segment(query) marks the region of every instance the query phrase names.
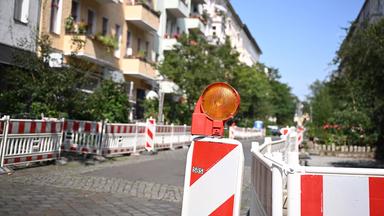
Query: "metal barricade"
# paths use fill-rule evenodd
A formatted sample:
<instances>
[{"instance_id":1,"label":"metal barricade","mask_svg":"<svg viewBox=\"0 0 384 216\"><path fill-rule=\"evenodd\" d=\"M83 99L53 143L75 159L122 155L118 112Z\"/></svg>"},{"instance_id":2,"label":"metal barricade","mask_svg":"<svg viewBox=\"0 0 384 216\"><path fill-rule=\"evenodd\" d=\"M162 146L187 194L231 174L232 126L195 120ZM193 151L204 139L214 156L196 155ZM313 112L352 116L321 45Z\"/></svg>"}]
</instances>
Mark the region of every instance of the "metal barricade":
<instances>
[{"instance_id":1,"label":"metal barricade","mask_svg":"<svg viewBox=\"0 0 384 216\"><path fill-rule=\"evenodd\" d=\"M156 125L156 131L154 140L155 148L156 149L163 149L172 148L173 143L175 142L174 138L174 126L172 125Z\"/></svg>"},{"instance_id":2,"label":"metal barricade","mask_svg":"<svg viewBox=\"0 0 384 216\"><path fill-rule=\"evenodd\" d=\"M103 123L101 122L84 121L70 120L65 120L64 125L64 139L62 147L61 147L63 151L79 153L80 154L100 154L101 152L100 150L102 138L102 128Z\"/></svg>"},{"instance_id":3,"label":"metal barricade","mask_svg":"<svg viewBox=\"0 0 384 216\"><path fill-rule=\"evenodd\" d=\"M136 124L121 124L109 123L105 125L105 131L103 139L102 149L102 153L104 156L124 154L135 152L136 148L137 138L137 134L138 128Z\"/></svg>"},{"instance_id":4,"label":"metal barricade","mask_svg":"<svg viewBox=\"0 0 384 216\"><path fill-rule=\"evenodd\" d=\"M146 123L145 123L139 122L141 123L136 123L136 135L135 133L136 139L136 147L134 151L134 152L138 152L143 151L145 150L146 140Z\"/></svg>"},{"instance_id":5,"label":"metal barricade","mask_svg":"<svg viewBox=\"0 0 384 216\"><path fill-rule=\"evenodd\" d=\"M182 146L190 144L191 140L191 138L190 127L188 127L185 125L181 125L179 126L175 126L174 129L174 140L175 140L172 144L172 148L182 147Z\"/></svg>"},{"instance_id":6,"label":"metal barricade","mask_svg":"<svg viewBox=\"0 0 384 216\"><path fill-rule=\"evenodd\" d=\"M2 121L3 134L2 139L2 150L1 152L3 156L1 165L4 166L34 162L54 160L59 156L62 137L63 120L55 120L51 121L39 120L9 119Z\"/></svg>"}]
</instances>

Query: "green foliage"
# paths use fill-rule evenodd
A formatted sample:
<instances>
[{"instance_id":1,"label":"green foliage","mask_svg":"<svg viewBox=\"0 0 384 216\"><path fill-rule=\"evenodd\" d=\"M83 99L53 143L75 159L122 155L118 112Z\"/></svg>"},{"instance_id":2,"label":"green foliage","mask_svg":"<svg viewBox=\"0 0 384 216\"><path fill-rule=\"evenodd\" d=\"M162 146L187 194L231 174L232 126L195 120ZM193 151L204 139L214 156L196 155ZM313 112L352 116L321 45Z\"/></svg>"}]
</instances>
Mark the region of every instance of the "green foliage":
<instances>
[{"instance_id":1,"label":"green foliage","mask_svg":"<svg viewBox=\"0 0 384 216\"><path fill-rule=\"evenodd\" d=\"M241 99L240 109L234 120L241 126L246 126L251 127L256 119L267 120L269 116L275 116L279 114L278 118L280 122L292 122L295 108L295 102L288 86L278 81L279 76L276 69L271 76L267 76L264 71L264 65L258 64L250 67L239 62L238 58L239 54L231 46L229 39L223 45L214 45L210 44L202 37L193 33L188 35L181 35L178 40L178 44L174 46L174 49L165 53L165 59L158 67L160 73L177 84L181 88L179 95L185 95L185 103L178 103L166 98L164 105L164 112L167 119L173 122L189 123L193 112L195 103L205 87L214 82L226 82L232 85L240 93Z\"/></svg>"},{"instance_id":2,"label":"green foliage","mask_svg":"<svg viewBox=\"0 0 384 216\"><path fill-rule=\"evenodd\" d=\"M107 35L97 34L95 37L95 39L105 46L107 47L108 52L112 52L114 50L118 48L118 39L116 37Z\"/></svg>"},{"instance_id":3,"label":"green foliage","mask_svg":"<svg viewBox=\"0 0 384 216\"><path fill-rule=\"evenodd\" d=\"M95 94L88 94L81 90L83 86L89 82L91 75L92 64L86 61L76 60L73 56L65 67L57 68L53 68L48 65L51 51L50 41L48 36L43 35L37 42L40 55L28 53L16 53L14 57L15 65L4 68L0 74L0 113L4 114L8 114L13 117L40 118L42 114L45 116L61 118L61 117L86 120L101 120L107 118L112 121L127 122L128 99L120 86L110 81L105 81L99 88L95 90Z\"/></svg>"},{"instance_id":4,"label":"green foliage","mask_svg":"<svg viewBox=\"0 0 384 216\"><path fill-rule=\"evenodd\" d=\"M340 68L332 73L329 81L317 82L312 85L312 96L310 99L313 117L313 126L319 130L325 124L330 124L332 128L325 129L329 135L337 134L343 137L344 142L350 144L371 145L375 144L379 150L377 157L384 158L384 123L384 47L384 18L376 23L357 26L357 24L352 25L350 33L338 52L335 62Z\"/></svg>"},{"instance_id":5,"label":"green foliage","mask_svg":"<svg viewBox=\"0 0 384 216\"><path fill-rule=\"evenodd\" d=\"M116 83L111 80L103 80L99 88L96 89L93 94L90 95L87 102L90 109L90 113L93 119L102 120L106 120L106 119L110 122L118 122L123 123L128 121L129 106L128 97L125 91L123 86Z\"/></svg>"}]
</instances>

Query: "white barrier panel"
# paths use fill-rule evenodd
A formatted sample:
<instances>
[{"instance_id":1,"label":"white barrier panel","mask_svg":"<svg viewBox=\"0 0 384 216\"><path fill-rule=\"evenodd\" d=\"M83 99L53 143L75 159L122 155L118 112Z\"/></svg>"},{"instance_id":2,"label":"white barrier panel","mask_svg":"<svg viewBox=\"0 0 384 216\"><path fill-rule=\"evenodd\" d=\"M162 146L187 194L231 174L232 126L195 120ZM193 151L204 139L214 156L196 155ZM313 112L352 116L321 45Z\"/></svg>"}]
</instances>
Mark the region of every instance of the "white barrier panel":
<instances>
[{"instance_id":1,"label":"white barrier panel","mask_svg":"<svg viewBox=\"0 0 384 216\"><path fill-rule=\"evenodd\" d=\"M64 151L74 152L82 154L100 154L100 148L102 140L102 122L83 121L73 120L65 120L64 125L64 139L62 149Z\"/></svg>"},{"instance_id":2,"label":"white barrier panel","mask_svg":"<svg viewBox=\"0 0 384 216\"><path fill-rule=\"evenodd\" d=\"M145 150L147 148L145 148L147 140L146 127L147 124L145 123L136 123L137 130L136 139L136 147L135 152L137 152Z\"/></svg>"},{"instance_id":3,"label":"white barrier panel","mask_svg":"<svg viewBox=\"0 0 384 216\"><path fill-rule=\"evenodd\" d=\"M173 135L175 138L174 137L174 142L172 142L172 148L175 148L180 147L185 145L189 145L192 140L191 139L191 135L190 126L182 125L178 126L174 126L174 131Z\"/></svg>"},{"instance_id":4,"label":"white barrier panel","mask_svg":"<svg viewBox=\"0 0 384 216\"><path fill-rule=\"evenodd\" d=\"M239 215L240 209L241 194L242 178L244 162L244 158L242 144L236 140L228 139L202 138L204 139L194 139L188 152L184 187L184 191L182 213L183 216L210 215Z\"/></svg>"},{"instance_id":5,"label":"white barrier panel","mask_svg":"<svg viewBox=\"0 0 384 216\"><path fill-rule=\"evenodd\" d=\"M282 216L283 198L283 193L284 183L283 172L284 170L282 158L282 153L278 152L270 153L266 153L267 157L260 153L261 147L257 142L253 142L251 152L252 152L251 189L251 201L250 216Z\"/></svg>"},{"instance_id":6,"label":"white barrier panel","mask_svg":"<svg viewBox=\"0 0 384 216\"><path fill-rule=\"evenodd\" d=\"M254 128L243 128L235 126L230 126L229 129L229 137L233 139L252 139L260 137L262 137L264 133L263 130L258 129Z\"/></svg>"},{"instance_id":7,"label":"white barrier panel","mask_svg":"<svg viewBox=\"0 0 384 216\"><path fill-rule=\"evenodd\" d=\"M378 177L334 175L301 175L301 215L312 215L316 216L329 215L366 216L371 215L384 215L384 177Z\"/></svg>"},{"instance_id":8,"label":"white barrier panel","mask_svg":"<svg viewBox=\"0 0 384 216\"><path fill-rule=\"evenodd\" d=\"M174 125L156 125L156 135L154 140L156 149L161 149L172 148L172 144L175 142L174 137Z\"/></svg>"},{"instance_id":9,"label":"white barrier panel","mask_svg":"<svg viewBox=\"0 0 384 216\"><path fill-rule=\"evenodd\" d=\"M55 120L57 121L33 120L10 119L7 123L7 127L5 128L6 132L6 136L3 137L2 142L3 166L10 165L50 160L54 160L59 156L62 137L62 133L63 121Z\"/></svg>"},{"instance_id":10,"label":"white barrier panel","mask_svg":"<svg viewBox=\"0 0 384 216\"><path fill-rule=\"evenodd\" d=\"M138 128L136 124L123 124L109 123L105 125L105 128L102 147L102 154L106 156L111 155L122 154L126 154L130 153L135 152L136 148L137 138L137 132Z\"/></svg>"}]
</instances>

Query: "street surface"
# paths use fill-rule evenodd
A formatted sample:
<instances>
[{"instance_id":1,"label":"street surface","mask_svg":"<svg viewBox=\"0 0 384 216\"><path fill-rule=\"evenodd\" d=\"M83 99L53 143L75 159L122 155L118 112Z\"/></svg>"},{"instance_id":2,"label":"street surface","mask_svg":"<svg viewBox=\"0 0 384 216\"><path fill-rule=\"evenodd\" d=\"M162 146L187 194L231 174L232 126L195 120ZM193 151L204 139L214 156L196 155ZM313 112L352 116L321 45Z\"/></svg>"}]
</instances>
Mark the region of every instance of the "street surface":
<instances>
[{"instance_id":1,"label":"street surface","mask_svg":"<svg viewBox=\"0 0 384 216\"><path fill-rule=\"evenodd\" d=\"M52 165L20 169L10 176L4 175L0 176L0 215L97 215L168 216L181 214L183 187L186 157L188 149L179 149L172 151L161 151L156 155L146 155L122 157L102 163L88 166L73 161L65 166ZM241 215L245 215L249 208L250 168L251 161L250 152L251 141L243 141L245 156L245 165Z\"/></svg>"}]
</instances>

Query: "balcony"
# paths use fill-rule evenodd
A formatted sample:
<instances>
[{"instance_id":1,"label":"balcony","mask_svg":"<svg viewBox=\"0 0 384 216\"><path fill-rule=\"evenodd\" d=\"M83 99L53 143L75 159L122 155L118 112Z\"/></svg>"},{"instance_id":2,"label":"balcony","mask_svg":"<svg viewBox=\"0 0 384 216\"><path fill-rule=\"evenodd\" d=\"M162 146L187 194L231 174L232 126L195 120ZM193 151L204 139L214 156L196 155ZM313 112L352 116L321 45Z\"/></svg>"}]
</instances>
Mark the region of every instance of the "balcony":
<instances>
[{"instance_id":1,"label":"balcony","mask_svg":"<svg viewBox=\"0 0 384 216\"><path fill-rule=\"evenodd\" d=\"M146 31L154 32L158 31L160 21L159 20L159 14L147 5L145 4L141 4L138 3L134 4L129 4L125 5L124 12L126 21L127 21L142 29Z\"/></svg>"},{"instance_id":2,"label":"balcony","mask_svg":"<svg viewBox=\"0 0 384 216\"><path fill-rule=\"evenodd\" d=\"M167 0L165 1L164 2L164 6L167 11L177 18L184 18L188 16L189 12L188 6L186 2L186 0Z\"/></svg>"},{"instance_id":3,"label":"balcony","mask_svg":"<svg viewBox=\"0 0 384 216\"><path fill-rule=\"evenodd\" d=\"M100 65L106 65L115 67L117 63L116 59L113 55L113 51L108 49L107 47L96 40L88 36L84 35L77 35L65 34L63 41L63 49L64 55L69 55L74 54L78 57L80 57L88 60ZM78 43L74 44L74 41L78 41Z\"/></svg>"},{"instance_id":4,"label":"balcony","mask_svg":"<svg viewBox=\"0 0 384 216\"><path fill-rule=\"evenodd\" d=\"M206 25L204 21L201 17L190 17L185 19L186 27L188 29L194 31L198 33L203 34L205 33Z\"/></svg>"},{"instance_id":5,"label":"balcony","mask_svg":"<svg viewBox=\"0 0 384 216\"><path fill-rule=\"evenodd\" d=\"M142 58L128 57L123 59L120 62L120 67L124 74L139 78L151 81L155 80L156 76L156 72L153 66Z\"/></svg>"},{"instance_id":6,"label":"balcony","mask_svg":"<svg viewBox=\"0 0 384 216\"><path fill-rule=\"evenodd\" d=\"M176 38L170 38L166 37L162 39L162 50L172 50L174 45L178 43Z\"/></svg>"}]
</instances>

